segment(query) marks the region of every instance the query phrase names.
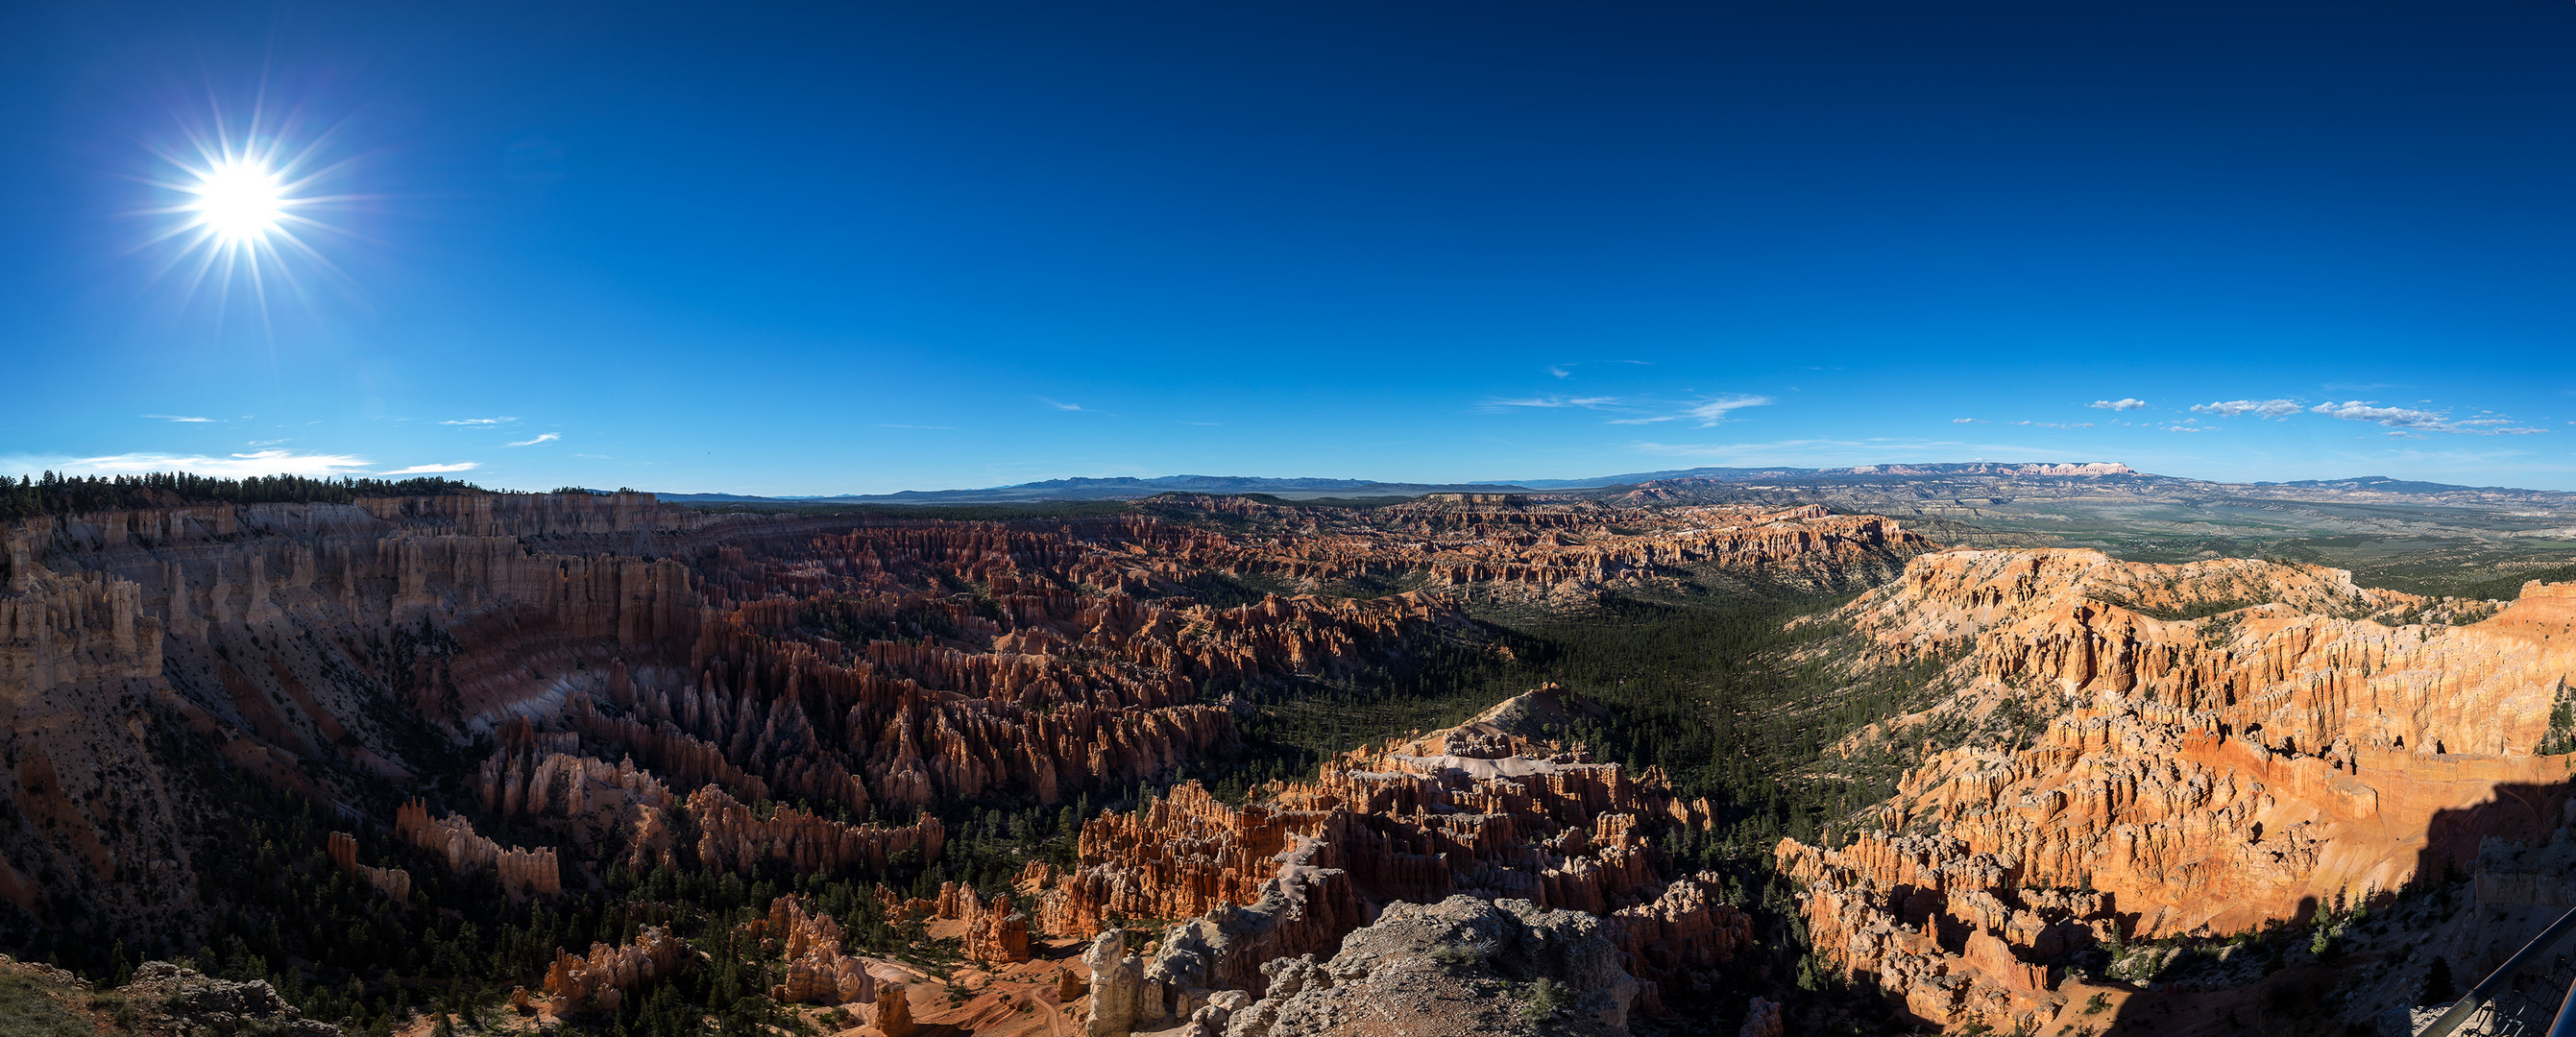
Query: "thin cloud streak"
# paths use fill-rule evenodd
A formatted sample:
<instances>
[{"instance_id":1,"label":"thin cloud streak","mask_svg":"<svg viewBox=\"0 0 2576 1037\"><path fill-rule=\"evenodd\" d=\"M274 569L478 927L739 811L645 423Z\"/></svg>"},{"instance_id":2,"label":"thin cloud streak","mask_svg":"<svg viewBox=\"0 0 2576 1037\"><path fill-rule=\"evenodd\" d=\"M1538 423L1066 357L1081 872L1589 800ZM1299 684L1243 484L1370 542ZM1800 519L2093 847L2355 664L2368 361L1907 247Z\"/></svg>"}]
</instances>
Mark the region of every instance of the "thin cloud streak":
<instances>
[{"instance_id":1,"label":"thin cloud streak","mask_svg":"<svg viewBox=\"0 0 2576 1037\"><path fill-rule=\"evenodd\" d=\"M1565 396L1550 396L1527 398L1497 398L1484 400L1478 407L1479 412L1495 413L1516 409L1554 409L1573 408L1596 409L1623 405L1623 401L1620 397L1603 396L1569 397Z\"/></svg>"},{"instance_id":2,"label":"thin cloud streak","mask_svg":"<svg viewBox=\"0 0 2576 1037\"><path fill-rule=\"evenodd\" d=\"M2339 419L2369 422L2393 429L2392 435L2403 435L2426 431L2478 435L2521 435L2545 433L2550 430L2515 425L2511 418L2489 417L2452 420L2446 411L2380 406L2374 401L2356 401L2340 403L2328 402L2309 408L2309 412Z\"/></svg>"},{"instance_id":3,"label":"thin cloud streak","mask_svg":"<svg viewBox=\"0 0 2576 1037\"><path fill-rule=\"evenodd\" d=\"M1774 401L1771 397L1756 395L1738 395L1707 400L1688 409L1689 416L1700 419L1700 427L1708 427L1727 420L1732 411L1745 408L1771 405Z\"/></svg>"},{"instance_id":4,"label":"thin cloud streak","mask_svg":"<svg viewBox=\"0 0 2576 1037\"><path fill-rule=\"evenodd\" d=\"M503 444L508 447L524 447L554 441L561 439L561 433L547 432L527 440L512 442Z\"/></svg>"},{"instance_id":5,"label":"thin cloud streak","mask_svg":"<svg viewBox=\"0 0 2576 1037\"><path fill-rule=\"evenodd\" d=\"M325 477L353 474L375 464L367 458L346 454L299 453L280 449L267 449L224 456L138 452L80 458L34 459L12 459L31 470L40 467L74 475L112 475L186 471L202 475L231 478L277 475Z\"/></svg>"}]
</instances>

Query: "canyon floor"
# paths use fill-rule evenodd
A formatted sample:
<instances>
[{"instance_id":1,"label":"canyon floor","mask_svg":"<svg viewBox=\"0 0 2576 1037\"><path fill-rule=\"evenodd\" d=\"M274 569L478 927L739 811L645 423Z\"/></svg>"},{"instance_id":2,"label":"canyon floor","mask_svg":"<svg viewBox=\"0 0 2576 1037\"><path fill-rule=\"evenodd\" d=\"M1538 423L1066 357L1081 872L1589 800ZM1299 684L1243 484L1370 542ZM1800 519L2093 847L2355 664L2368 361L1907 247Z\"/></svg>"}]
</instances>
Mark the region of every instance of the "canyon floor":
<instances>
[{"instance_id":1,"label":"canyon floor","mask_svg":"<svg viewBox=\"0 0 2576 1037\"><path fill-rule=\"evenodd\" d=\"M2387 1032L2444 982L2463 989L2575 899L2575 582L2576 544L2418 506L2385 530L2311 528L2335 508L2309 501L2266 559L2176 548L2160 518L2088 547L1954 503L1934 510L1838 485L1830 501L1679 482L1584 494L1435 493L1390 505L1172 493L1131 502L918 509L683 507L635 493L498 494L434 484L405 495L96 493L1 528L0 943L66 1032L796 1034L2068 1033ZM1979 500L2143 493L2024 471Z\"/></svg>"}]
</instances>

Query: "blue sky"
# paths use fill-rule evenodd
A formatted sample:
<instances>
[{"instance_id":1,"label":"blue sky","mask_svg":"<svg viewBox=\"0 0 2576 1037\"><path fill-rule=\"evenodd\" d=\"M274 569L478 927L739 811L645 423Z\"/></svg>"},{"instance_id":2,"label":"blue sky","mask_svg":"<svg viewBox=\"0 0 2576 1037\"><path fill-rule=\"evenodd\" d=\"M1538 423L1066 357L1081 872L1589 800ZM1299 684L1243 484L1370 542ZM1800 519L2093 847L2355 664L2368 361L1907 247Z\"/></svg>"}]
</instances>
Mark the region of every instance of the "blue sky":
<instances>
[{"instance_id":1,"label":"blue sky","mask_svg":"<svg viewBox=\"0 0 2576 1037\"><path fill-rule=\"evenodd\" d=\"M986 485L1074 475L1247 474L1435 481L1567 477L1693 466L1976 460L2122 460L2152 472L2233 480L2364 475L2576 489L2576 5L2531 3L1817 3L1788 4L1242 3L771 5L36 4L14 8L0 62L0 344L13 405L0 411L0 471L452 472L487 484L815 494ZM260 282L198 278L177 226L195 142L222 136L297 157L301 252L268 259Z\"/></svg>"}]
</instances>

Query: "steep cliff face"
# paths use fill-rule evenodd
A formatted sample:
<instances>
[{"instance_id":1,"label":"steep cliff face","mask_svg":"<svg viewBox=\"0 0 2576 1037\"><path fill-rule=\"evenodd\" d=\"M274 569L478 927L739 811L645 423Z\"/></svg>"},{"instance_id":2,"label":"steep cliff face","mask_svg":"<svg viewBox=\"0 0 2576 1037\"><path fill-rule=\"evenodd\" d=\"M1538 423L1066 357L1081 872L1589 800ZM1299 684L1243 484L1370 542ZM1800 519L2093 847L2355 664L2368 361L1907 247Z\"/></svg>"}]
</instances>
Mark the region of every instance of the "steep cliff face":
<instances>
[{"instance_id":1,"label":"steep cliff face","mask_svg":"<svg viewBox=\"0 0 2576 1037\"><path fill-rule=\"evenodd\" d=\"M1885 986L1925 1020L2007 1027L2054 1012L2048 963L2111 938L2238 932L2393 889L2446 862L2468 864L2482 837L2541 839L2558 824L2570 758L2534 752L2555 746L2550 715L2576 665L2576 585L2534 586L2502 611L2357 588L2339 571L2244 561L2158 566L2116 562L2093 552L1957 552L1919 558L1900 582L1863 596L1843 613L1880 664L1949 657L1958 695L1871 734L1898 745L1941 727L1945 718L2013 711L2047 720L2035 733L1928 753L1852 845L1834 851L1783 841L1777 859L1810 887L1805 909L1821 956Z\"/></svg>"}]
</instances>

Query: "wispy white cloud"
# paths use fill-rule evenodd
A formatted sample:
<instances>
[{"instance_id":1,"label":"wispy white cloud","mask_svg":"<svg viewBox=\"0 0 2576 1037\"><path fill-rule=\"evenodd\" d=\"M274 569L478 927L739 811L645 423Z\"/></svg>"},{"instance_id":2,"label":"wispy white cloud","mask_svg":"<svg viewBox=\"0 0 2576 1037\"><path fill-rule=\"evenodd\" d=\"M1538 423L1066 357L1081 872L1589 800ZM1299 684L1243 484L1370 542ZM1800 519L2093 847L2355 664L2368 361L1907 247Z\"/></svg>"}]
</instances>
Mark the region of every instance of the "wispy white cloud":
<instances>
[{"instance_id":1,"label":"wispy white cloud","mask_svg":"<svg viewBox=\"0 0 2576 1037\"><path fill-rule=\"evenodd\" d=\"M154 419L177 423L212 423L221 420L207 417L150 414L140 416L147 419Z\"/></svg>"},{"instance_id":2,"label":"wispy white cloud","mask_svg":"<svg viewBox=\"0 0 2576 1037\"><path fill-rule=\"evenodd\" d=\"M2218 401L2205 404L2194 404L2190 408L2193 412L2213 414L2225 417L2237 417L2250 415L2266 418L2283 418L2298 413L2304 406L2301 401L2286 399L2248 400Z\"/></svg>"},{"instance_id":3,"label":"wispy white cloud","mask_svg":"<svg viewBox=\"0 0 2576 1037\"><path fill-rule=\"evenodd\" d=\"M478 462L459 462L444 464L425 464L381 472L379 475L388 476L447 473L471 470L480 466Z\"/></svg>"},{"instance_id":4,"label":"wispy white cloud","mask_svg":"<svg viewBox=\"0 0 2576 1037\"><path fill-rule=\"evenodd\" d=\"M81 458L33 459L10 459L18 464L36 466L78 475L105 475L184 471L204 475L233 478L273 475L323 477L351 474L374 463L358 455L298 453L276 448L222 456L137 452Z\"/></svg>"},{"instance_id":5,"label":"wispy white cloud","mask_svg":"<svg viewBox=\"0 0 2576 1037\"><path fill-rule=\"evenodd\" d=\"M1043 403L1060 411L1077 412L1087 411L1086 408L1078 404L1061 402L1041 397L1036 397Z\"/></svg>"},{"instance_id":6,"label":"wispy white cloud","mask_svg":"<svg viewBox=\"0 0 2576 1037\"><path fill-rule=\"evenodd\" d=\"M1607 396L1588 396L1574 397L1555 395L1554 396L1523 398L1489 398L1479 405L1479 411L1495 412L1518 408L1552 409L1565 408L1577 408L1596 409L1618 406L1623 403L1622 398Z\"/></svg>"},{"instance_id":7,"label":"wispy white cloud","mask_svg":"<svg viewBox=\"0 0 2576 1037\"><path fill-rule=\"evenodd\" d=\"M2134 398L2123 398L2118 400L2097 400L2088 405L2090 408L2124 411L2142 409L2149 405L2145 401Z\"/></svg>"},{"instance_id":8,"label":"wispy white cloud","mask_svg":"<svg viewBox=\"0 0 2576 1037\"><path fill-rule=\"evenodd\" d=\"M1568 362L1552 364L1547 367L1548 374L1558 378L1566 378L1574 374L1576 368L1589 365L1615 365L1654 366L1653 362L1629 359L1616 359L1575 362Z\"/></svg>"},{"instance_id":9,"label":"wispy white cloud","mask_svg":"<svg viewBox=\"0 0 2576 1037\"><path fill-rule=\"evenodd\" d=\"M527 440L511 442L503 445L510 447L524 447L554 441L561 439L561 433L546 432Z\"/></svg>"},{"instance_id":10,"label":"wispy white cloud","mask_svg":"<svg viewBox=\"0 0 2576 1037\"><path fill-rule=\"evenodd\" d=\"M441 420L438 424L450 426L494 426L514 423L518 421L517 417L502 416L498 417L459 419Z\"/></svg>"},{"instance_id":11,"label":"wispy white cloud","mask_svg":"<svg viewBox=\"0 0 2576 1037\"><path fill-rule=\"evenodd\" d=\"M1953 418L1950 423L1957 424L1979 424L1988 423L1986 419L1970 418Z\"/></svg>"},{"instance_id":12,"label":"wispy white cloud","mask_svg":"<svg viewBox=\"0 0 2576 1037\"><path fill-rule=\"evenodd\" d=\"M2031 421L2027 420L2021 420L2011 423L2018 426L2064 429L2088 429L2096 426L2093 422L2068 423Z\"/></svg>"},{"instance_id":13,"label":"wispy white cloud","mask_svg":"<svg viewBox=\"0 0 2576 1037\"><path fill-rule=\"evenodd\" d=\"M1757 395L1736 395L1705 400L1689 408L1687 414L1700 420L1700 427L1707 427L1727 420L1731 412L1740 409L1769 405L1774 402L1770 397Z\"/></svg>"},{"instance_id":14,"label":"wispy white cloud","mask_svg":"<svg viewBox=\"0 0 2576 1037\"><path fill-rule=\"evenodd\" d=\"M1614 412L1627 416L1606 419L1606 425L1645 425L1692 419L1700 427L1707 427L1727 420L1733 410L1772 404L1774 400L1767 396L1740 394L1677 403L1646 398L1602 395L1586 396L1552 394L1547 396L1484 399L1474 409L1481 413L1497 413L1526 409L1581 409ZM1613 361L1620 363L1641 363L1630 361Z\"/></svg>"},{"instance_id":15,"label":"wispy white cloud","mask_svg":"<svg viewBox=\"0 0 2576 1037\"><path fill-rule=\"evenodd\" d=\"M2480 435L2519 435L2544 433L2549 430L2518 425L2510 418L2492 416L2452 420L2446 411L2381 406L2372 401L2356 401L2339 403L2327 402L2308 409L2312 412L2343 420L2364 421L2388 427L2400 435L2421 432L2439 432Z\"/></svg>"}]
</instances>

